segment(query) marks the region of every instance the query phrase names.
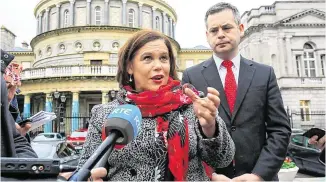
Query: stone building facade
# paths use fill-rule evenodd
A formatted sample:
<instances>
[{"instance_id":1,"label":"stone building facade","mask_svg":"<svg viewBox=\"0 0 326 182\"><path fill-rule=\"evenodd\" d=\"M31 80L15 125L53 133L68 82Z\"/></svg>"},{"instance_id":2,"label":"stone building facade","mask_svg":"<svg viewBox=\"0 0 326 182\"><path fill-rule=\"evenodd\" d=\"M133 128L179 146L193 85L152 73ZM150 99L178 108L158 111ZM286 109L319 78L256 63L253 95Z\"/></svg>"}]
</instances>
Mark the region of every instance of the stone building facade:
<instances>
[{"instance_id":1,"label":"stone building facade","mask_svg":"<svg viewBox=\"0 0 326 182\"><path fill-rule=\"evenodd\" d=\"M241 20L245 27L245 34L240 46L241 54L246 57L265 64L273 66L283 98L284 104L289 113L293 127L306 129L313 126L325 128L325 106L326 102L325 95L325 89L326 85L325 78L326 71L325 68L326 64L325 59L325 1L313 0L301 0L299 1L276 1L273 5L263 6L246 12L242 15Z\"/></svg>"}]
</instances>

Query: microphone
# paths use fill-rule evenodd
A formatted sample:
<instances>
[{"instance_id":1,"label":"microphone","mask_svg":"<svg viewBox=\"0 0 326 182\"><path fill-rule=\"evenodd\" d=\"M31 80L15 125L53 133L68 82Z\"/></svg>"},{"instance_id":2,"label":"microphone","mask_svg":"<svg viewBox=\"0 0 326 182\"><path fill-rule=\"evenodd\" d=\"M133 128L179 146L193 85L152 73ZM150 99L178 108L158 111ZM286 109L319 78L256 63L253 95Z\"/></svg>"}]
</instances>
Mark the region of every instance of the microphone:
<instances>
[{"instance_id":1,"label":"microphone","mask_svg":"<svg viewBox=\"0 0 326 182\"><path fill-rule=\"evenodd\" d=\"M141 124L142 118L141 113L138 107L133 105L127 104L119 106L112 111L104 120L103 131L107 137L93 154L80 169L80 170L75 172L70 178L69 181L87 181L88 177L91 175L90 172L95 166L99 160L104 161L102 160L107 160L109 156L112 151L115 144L120 144L124 145L129 143L137 136L138 132L138 127L139 129ZM104 155L105 159L102 159Z\"/></svg>"}]
</instances>

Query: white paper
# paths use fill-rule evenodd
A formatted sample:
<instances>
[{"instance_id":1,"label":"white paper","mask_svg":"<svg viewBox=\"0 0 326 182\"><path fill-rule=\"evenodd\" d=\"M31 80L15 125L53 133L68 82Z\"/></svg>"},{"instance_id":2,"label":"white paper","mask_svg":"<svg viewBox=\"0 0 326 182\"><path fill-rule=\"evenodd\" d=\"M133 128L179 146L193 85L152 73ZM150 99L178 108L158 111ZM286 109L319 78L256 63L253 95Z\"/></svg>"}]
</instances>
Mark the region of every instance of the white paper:
<instances>
[{"instance_id":1,"label":"white paper","mask_svg":"<svg viewBox=\"0 0 326 182\"><path fill-rule=\"evenodd\" d=\"M42 111L38 112L38 113L34 115L27 119L31 120L31 129L29 130L33 130L57 118L54 112L51 112Z\"/></svg>"}]
</instances>

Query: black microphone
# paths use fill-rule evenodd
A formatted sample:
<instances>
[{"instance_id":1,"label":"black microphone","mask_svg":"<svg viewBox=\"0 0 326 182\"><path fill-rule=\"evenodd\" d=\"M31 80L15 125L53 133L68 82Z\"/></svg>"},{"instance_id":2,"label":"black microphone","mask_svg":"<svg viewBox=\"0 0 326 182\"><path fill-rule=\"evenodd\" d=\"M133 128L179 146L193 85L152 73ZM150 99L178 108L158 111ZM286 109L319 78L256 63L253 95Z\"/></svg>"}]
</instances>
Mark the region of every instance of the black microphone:
<instances>
[{"instance_id":1,"label":"black microphone","mask_svg":"<svg viewBox=\"0 0 326 182\"><path fill-rule=\"evenodd\" d=\"M109 159L108 157L112 151L115 144L120 144L124 145L129 143L136 137L138 133L138 129L140 126L142 118L141 113L138 107L133 105L127 104L119 106L112 111L105 119L104 124L104 132L107 137L93 154L80 169L80 170L75 172L69 179L68 181L86 181L91 176L90 172L101 159L101 161Z\"/></svg>"}]
</instances>

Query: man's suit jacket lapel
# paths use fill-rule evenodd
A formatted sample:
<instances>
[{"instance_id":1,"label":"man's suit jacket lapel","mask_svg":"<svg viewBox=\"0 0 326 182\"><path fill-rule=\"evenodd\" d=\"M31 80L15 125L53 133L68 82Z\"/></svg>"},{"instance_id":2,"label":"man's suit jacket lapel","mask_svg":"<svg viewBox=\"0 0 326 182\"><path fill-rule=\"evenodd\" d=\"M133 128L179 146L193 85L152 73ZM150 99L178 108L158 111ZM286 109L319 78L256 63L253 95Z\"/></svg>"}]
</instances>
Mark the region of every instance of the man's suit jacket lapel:
<instances>
[{"instance_id":1,"label":"man's suit jacket lapel","mask_svg":"<svg viewBox=\"0 0 326 182\"><path fill-rule=\"evenodd\" d=\"M238 84L236 101L232 115L231 123L233 123L234 120L236 115L240 108L242 102L245 97L254 75L255 69L252 62L251 61L246 59L241 56L240 65L239 75L238 80Z\"/></svg>"},{"instance_id":2,"label":"man's suit jacket lapel","mask_svg":"<svg viewBox=\"0 0 326 182\"><path fill-rule=\"evenodd\" d=\"M227 102L226 97L224 90L223 84L222 83L218 72L217 67L213 58L212 56L210 59L205 62L203 66L202 73L209 87L212 87L218 90L219 94L220 94L219 98L221 103L220 104L225 111L231 120L231 116L229 107ZM206 90L205 93L207 92Z\"/></svg>"}]
</instances>

